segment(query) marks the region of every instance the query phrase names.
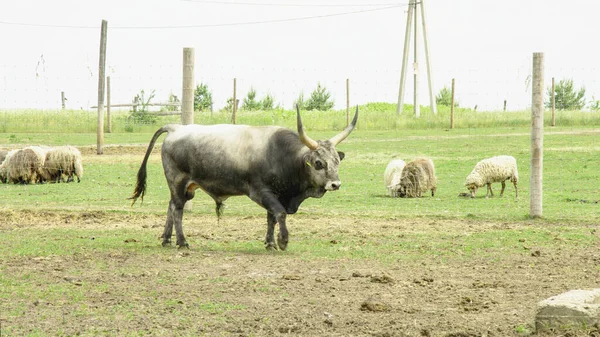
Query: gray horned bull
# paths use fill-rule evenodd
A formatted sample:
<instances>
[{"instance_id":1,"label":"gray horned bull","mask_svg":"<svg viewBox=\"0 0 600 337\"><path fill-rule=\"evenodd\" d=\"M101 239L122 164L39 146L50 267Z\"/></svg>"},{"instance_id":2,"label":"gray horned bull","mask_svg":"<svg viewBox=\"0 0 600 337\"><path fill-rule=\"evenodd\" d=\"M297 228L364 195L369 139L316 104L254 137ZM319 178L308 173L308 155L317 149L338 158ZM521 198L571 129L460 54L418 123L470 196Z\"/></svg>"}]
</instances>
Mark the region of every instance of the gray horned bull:
<instances>
[{"instance_id":1,"label":"gray horned bull","mask_svg":"<svg viewBox=\"0 0 600 337\"><path fill-rule=\"evenodd\" d=\"M328 191L339 190L341 183L338 174L339 165L345 153L336 151L335 146L345 139L355 127L358 116L358 106L353 120L342 132L328 140L320 141L313 140L304 131L298 107L297 110L297 133L289 129L275 126L217 125L186 125L168 124L156 131L150 142L137 176L137 181L132 198L134 203L140 196L142 201L146 190L147 161L157 139L163 133L168 133L162 145L161 154L164 172L171 194L162 241L163 246L170 245L173 227L176 232L176 246L188 247L182 228L183 207L186 202L194 197L195 190L199 188L213 198L216 204L217 217L221 215L224 201L231 196L245 195L267 210L267 231L265 243L267 249L287 249L288 231L286 227L286 215L296 213L301 203L308 197L320 198ZM280 224L276 247L274 237L275 223Z\"/></svg>"}]
</instances>

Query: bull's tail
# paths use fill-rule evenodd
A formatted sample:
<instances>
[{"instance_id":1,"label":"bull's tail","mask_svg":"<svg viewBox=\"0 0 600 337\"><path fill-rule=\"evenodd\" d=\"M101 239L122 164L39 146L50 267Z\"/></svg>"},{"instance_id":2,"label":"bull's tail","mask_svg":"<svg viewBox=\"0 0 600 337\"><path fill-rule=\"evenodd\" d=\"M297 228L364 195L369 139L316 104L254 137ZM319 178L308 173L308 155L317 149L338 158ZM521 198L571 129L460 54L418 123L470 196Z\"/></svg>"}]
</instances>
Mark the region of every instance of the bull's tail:
<instances>
[{"instance_id":1,"label":"bull's tail","mask_svg":"<svg viewBox=\"0 0 600 337\"><path fill-rule=\"evenodd\" d=\"M159 136L164 133L173 131L175 129L175 125L169 124L162 127L156 131L152 138L150 142L143 160L137 174L137 180L133 195L127 199L133 200L132 205L136 202L138 198L141 198L142 202L146 191L146 186L147 170L146 168L148 159L153 149L155 143Z\"/></svg>"}]
</instances>

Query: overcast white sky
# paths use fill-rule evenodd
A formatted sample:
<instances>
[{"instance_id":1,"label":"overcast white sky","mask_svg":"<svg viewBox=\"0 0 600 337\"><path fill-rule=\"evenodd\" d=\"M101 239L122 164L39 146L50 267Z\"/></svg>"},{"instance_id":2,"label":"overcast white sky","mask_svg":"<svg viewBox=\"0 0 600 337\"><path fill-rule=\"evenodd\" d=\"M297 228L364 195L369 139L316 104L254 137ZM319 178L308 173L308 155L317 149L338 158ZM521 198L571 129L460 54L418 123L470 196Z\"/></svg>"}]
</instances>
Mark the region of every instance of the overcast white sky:
<instances>
[{"instance_id":1,"label":"overcast white sky","mask_svg":"<svg viewBox=\"0 0 600 337\"><path fill-rule=\"evenodd\" d=\"M60 91L65 91L69 108L86 109L97 103L98 59L101 19L108 20L107 73L111 78L113 103L127 103L141 90L156 90L156 101L165 101L171 91L181 97L182 51L184 47L195 47L195 83L206 82L212 90L216 108L220 108L232 94L232 78L238 78L238 97L244 97L251 85L257 90L259 98L268 92L287 109L302 90L307 96L319 82L326 86L335 98L337 109L345 108L345 80L351 79L351 105L378 101L397 102L398 90L408 1L372 0L214 0L103 0L3 1L0 6L0 108L60 108ZM585 86L588 100L594 95L600 99L599 47L598 43L600 3L593 0L558 1L554 0L459 0L455 1L425 0L433 77L434 95L456 77L457 97L462 106L479 106L478 110L500 110L505 98L509 109L524 109L530 105L531 93L526 80L530 74L533 52L545 52L546 87L553 75L557 79L572 78L577 86ZM420 104L428 105L423 45L420 40ZM409 65L405 102L413 103L412 65Z\"/></svg>"}]
</instances>

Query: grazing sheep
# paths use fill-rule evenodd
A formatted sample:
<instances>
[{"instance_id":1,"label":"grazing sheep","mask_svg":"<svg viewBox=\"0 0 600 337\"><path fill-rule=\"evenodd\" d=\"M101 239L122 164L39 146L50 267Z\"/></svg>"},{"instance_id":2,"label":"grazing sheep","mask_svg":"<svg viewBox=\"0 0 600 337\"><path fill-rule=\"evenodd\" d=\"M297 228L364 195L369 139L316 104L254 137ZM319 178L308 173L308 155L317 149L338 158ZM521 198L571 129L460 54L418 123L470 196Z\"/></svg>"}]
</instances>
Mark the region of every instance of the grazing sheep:
<instances>
[{"instance_id":1,"label":"grazing sheep","mask_svg":"<svg viewBox=\"0 0 600 337\"><path fill-rule=\"evenodd\" d=\"M7 155L9 151L5 150L0 150L0 165L3 162L6 157L6 155Z\"/></svg>"},{"instance_id":2,"label":"grazing sheep","mask_svg":"<svg viewBox=\"0 0 600 337\"><path fill-rule=\"evenodd\" d=\"M494 195L490 184L500 182L502 185L502 189L500 195L501 197L505 189L505 181L509 180L514 184L515 190L515 196L518 197L518 187L517 189L518 175L517 164L515 158L511 156L498 156L485 159L477 163L471 173L467 176L465 185L469 190L471 194L471 198L474 198L477 189L487 184L486 198Z\"/></svg>"},{"instance_id":3,"label":"grazing sheep","mask_svg":"<svg viewBox=\"0 0 600 337\"><path fill-rule=\"evenodd\" d=\"M12 183L32 184L38 182L42 182L48 179L46 171L44 168L45 155L42 157L40 152L41 148L37 147L30 147L15 151L13 155L9 157L6 164L7 176L7 182Z\"/></svg>"},{"instance_id":4,"label":"grazing sheep","mask_svg":"<svg viewBox=\"0 0 600 337\"><path fill-rule=\"evenodd\" d=\"M7 174L7 168L9 159L18 151L16 150L11 150L6 153L0 162L0 181L3 183L7 183L8 179Z\"/></svg>"},{"instance_id":5,"label":"grazing sheep","mask_svg":"<svg viewBox=\"0 0 600 337\"><path fill-rule=\"evenodd\" d=\"M435 175L435 168L432 160L428 158L418 158L406 164L402 172L399 185L397 185L397 192L400 197L407 197L412 198L417 197L421 197L423 192L431 190L431 195L434 196L437 188L437 179Z\"/></svg>"},{"instance_id":6,"label":"grazing sheep","mask_svg":"<svg viewBox=\"0 0 600 337\"><path fill-rule=\"evenodd\" d=\"M384 172L384 183L389 195L393 197L398 197L397 188L396 186L400 183L401 173L406 164L403 160L399 159L395 159L390 162L387 166Z\"/></svg>"},{"instance_id":7,"label":"grazing sheep","mask_svg":"<svg viewBox=\"0 0 600 337\"><path fill-rule=\"evenodd\" d=\"M73 176L77 177L78 183L83 174L82 159L80 151L76 148L72 146L61 146L52 149L47 152L45 159L45 168L50 180L58 183L61 181L65 182L64 177L65 175L67 178L66 183L74 180Z\"/></svg>"}]
</instances>

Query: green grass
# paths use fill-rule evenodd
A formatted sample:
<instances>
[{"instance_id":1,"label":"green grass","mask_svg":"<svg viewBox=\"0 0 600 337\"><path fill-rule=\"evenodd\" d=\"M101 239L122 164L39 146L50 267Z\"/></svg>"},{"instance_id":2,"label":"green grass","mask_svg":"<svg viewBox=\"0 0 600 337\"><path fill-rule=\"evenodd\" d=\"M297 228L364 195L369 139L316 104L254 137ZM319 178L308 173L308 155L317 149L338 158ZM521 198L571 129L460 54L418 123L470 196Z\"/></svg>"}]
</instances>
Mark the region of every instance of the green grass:
<instances>
[{"instance_id":1,"label":"green grass","mask_svg":"<svg viewBox=\"0 0 600 337\"><path fill-rule=\"evenodd\" d=\"M416 217L490 219L518 221L528 219L529 204L530 128L525 112L486 113L460 112L476 116L468 123L482 127L467 126L450 130L440 125L443 108L436 118L424 111L421 119L405 116L396 118L389 105L363 106L357 130L337 148L348 155L339 168L343 185L340 191L327 193L323 199L309 199L300 207L300 213L321 214L345 214L370 217ZM168 202L168 192L158 154L152 157L149 166L148 189L144 203L131 208L127 198L131 193L142 156L141 147L137 154L118 156L87 156L84 160L84 178L80 184L51 184L30 186L0 185L5 207L55 209L164 213ZM600 184L598 133L600 122L597 114L585 112L561 112L565 118L558 120L572 126L546 127L544 141L544 184L543 215L546 221L591 222L598 216L597 188ZM0 134L0 147L15 148L30 144L53 145L70 144L95 150L96 134L80 130L80 124L67 123L66 119L82 122L96 119L84 118L88 112L32 112L40 115L57 114L56 118L41 118L47 125L43 132L36 132L35 118L29 118L29 112L0 112L0 125L12 125L12 119L28 121ZM436 167L438 182L437 196L418 199L394 199L386 197L381 175L390 159L399 158L407 161L418 156L432 157ZM479 160L499 154L513 155L517 160L520 174L519 198L515 200L513 187L508 183L504 198L483 199L486 190L480 190L475 200L459 198L458 193L466 191L463 185L465 178ZM303 118L312 138L329 138L343 127L345 116L339 112L306 112ZM105 135L105 146L128 144L145 146L158 126L154 125L137 132L115 132ZM226 214L260 215L265 212L245 197L228 199ZM206 214L214 213L213 200L199 192L194 201L194 212ZM268 123L269 113L242 113L239 120L251 124ZM291 111L278 111L282 117L276 123L293 127L295 117ZM50 122L64 119L64 131ZM372 130L385 121L396 126ZM207 113L197 113L196 120L203 119ZM501 186L496 184L492 187L498 195ZM210 122L227 122L214 119ZM384 109L375 113L374 108Z\"/></svg>"},{"instance_id":2,"label":"green grass","mask_svg":"<svg viewBox=\"0 0 600 337\"><path fill-rule=\"evenodd\" d=\"M5 134L17 141L22 138L19 133L84 133L95 134L97 123L97 111L69 110L0 110L0 133ZM437 115L431 114L428 107L422 107L420 119L414 116L412 105L406 105L402 114L396 115L396 105L389 103L368 103L359 107L359 116L358 130L379 130L450 129L450 107L439 106ZM464 108L456 108L454 114L455 129L470 129L508 127L528 127L531 122L531 111L487 112L477 112ZM262 125L278 125L295 128L296 120L296 112L291 110L278 109L269 111L238 111L236 118L237 124ZM112 132L133 134L152 132L156 130L158 125L180 122L180 116L157 116L155 124L133 124L129 118L130 113L122 110L112 111ZM303 111L303 121L309 130L338 130L346 126L346 109L327 111ZM563 127L593 127L600 125L600 112L570 111L556 111L556 125ZM204 124L231 123L231 112L195 112L194 117L195 123ZM546 125L550 125L551 115L547 112L545 118ZM353 117L354 109L352 107L349 118Z\"/></svg>"},{"instance_id":3,"label":"green grass","mask_svg":"<svg viewBox=\"0 0 600 337\"><path fill-rule=\"evenodd\" d=\"M584 264L594 279L600 266L576 255L597 249L600 239L591 229L597 224L600 208L598 193L600 178L599 114L583 112L561 112L557 127L546 126L544 140L544 204L543 219L529 220L530 117L528 112L486 113L458 110L456 129L448 130L446 110L433 117L424 108L420 120L406 113L396 118L394 106L380 103L362 106L358 128L337 148L347 154L340 168L342 188L319 199L308 199L300 206L299 215L289 217L291 240L289 251L275 255L263 249L265 211L245 197L231 198L217 229L213 200L199 191L193 202L193 211L184 215L185 230L192 248L187 258L176 250L161 247L158 237L170 197L157 153L151 157L148 168L148 189L144 202L131 207L129 199L145 147L160 123L177 122L178 117L161 117L157 125L138 125L128 129L125 113L115 113L113 133L105 135L105 145L134 144L142 146L135 153L94 155L96 113L77 111L0 111L0 148L16 148L30 144L53 145L70 144L86 148L82 183L30 185L0 185L0 208L8 226L0 227L3 244L0 248L0 319L4 335L48 336L53 335L111 335L115 326L123 327L118 335L211 335L229 319L255 311L255 307L224 299L223 295L244 283L243 291L255 291L257 298L268 303L286 297L294 299L295 287L269 279L240 277L226 269L240 258L249 264L272 265L275 273L283 265L302 270L324 264L324 271L374 265L374 271L423 265L448 267L484 265L487 271L501 273L503 267L522 268L536 263L531 250L541 250L543 257L562 258L573 254L577 269ZM409 160L418 156L428 156L435 162L438 180L438 194L417 199L393 199L386 196L382 174L388 162L394 158ZM504 197L484 198L485 191L479 191L477 199L458 198L467 175L479 159L501 154L514 155L520 168L519 198L515 200L513 187L508 185ZM312 138L325 139L337 133L345 124L345 111L304 113L304 123ZM275 124L295 128L295 114L290 111L240 113L238 122L256 125ZM230 116L223 113L197 113L196 123L227 123ZM34 211L39 222L32 228L20 225L18 217L24 217ZM143 226L114 224L149 215ZM512 326L513 332L525 336L530 328L524 324ZM198 221L198 215L209 215L215 223ZM451 229L444 228L441 219L457 222ZM540 284L554 285L538 273ZM184 295L177 291L182 284L190 292ZM264 316L267 325L275 316ZM573 272L565 262L564 273ZM499 194L499 183L493 189Z\"/></svg>"}]
</instances>

